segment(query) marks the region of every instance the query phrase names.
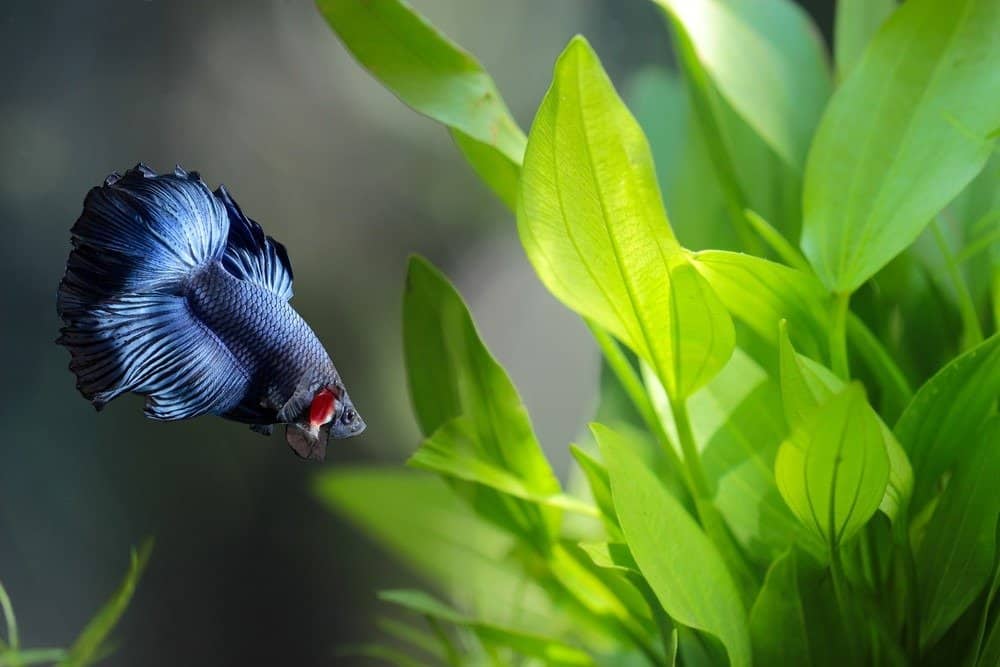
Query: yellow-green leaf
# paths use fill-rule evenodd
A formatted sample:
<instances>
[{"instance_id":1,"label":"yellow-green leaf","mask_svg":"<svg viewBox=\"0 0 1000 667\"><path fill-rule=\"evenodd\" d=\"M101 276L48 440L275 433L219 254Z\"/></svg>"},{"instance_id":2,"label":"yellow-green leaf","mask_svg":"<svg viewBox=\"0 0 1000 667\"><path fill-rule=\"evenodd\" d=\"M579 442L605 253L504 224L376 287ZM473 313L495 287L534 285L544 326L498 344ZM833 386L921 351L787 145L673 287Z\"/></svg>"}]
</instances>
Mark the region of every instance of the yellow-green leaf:
<instances>
[{"instance_id":1,"label":"yellow-green leaf","mask_svg":"<svg viewBox=\"0 0 1000 667\"><path fill-rule=\"evenodd\" d=\"M775 464L775 474L779 490L789 506L802 522L831 548L835 548L855 533L880 506L889 478L889 460L878 421L868 405L860 385L852 384L817 407L800 423L794 427L790 436L779 448Z\"/></svg>"},{"instance_id":2,"label":"yellow-green leaf","mask_svg":"<svg viewBox=\"0 0 1000 667\"><path fill-rule=\"evenodd\" d=\"M556 63L554 79L533 124L525 157L517 224L525 250L545 286L566 305L608 330L654 367L671 396L682 399L703 385L725 364L734 346L734 331L729 315L706 281L692 269L668 225L647 142L639 126L615 91L595 54L583 38L574 38Z\"/></svg>"},{"instance_id":3,"label":"yellow-green leaf","mask_svg":"<svg viewBox=\"0 0 1000 667\"><path fill-rule=\"evenodd\" d=\"M359 63L407 105L448 127L463 153L483 180L513 209L516 198L517 173L523 155L526 139L501 97L492 79L476 59L440 32L402 0L317 0L317 6L328 23Z\"/></svg>"}]
</instances>

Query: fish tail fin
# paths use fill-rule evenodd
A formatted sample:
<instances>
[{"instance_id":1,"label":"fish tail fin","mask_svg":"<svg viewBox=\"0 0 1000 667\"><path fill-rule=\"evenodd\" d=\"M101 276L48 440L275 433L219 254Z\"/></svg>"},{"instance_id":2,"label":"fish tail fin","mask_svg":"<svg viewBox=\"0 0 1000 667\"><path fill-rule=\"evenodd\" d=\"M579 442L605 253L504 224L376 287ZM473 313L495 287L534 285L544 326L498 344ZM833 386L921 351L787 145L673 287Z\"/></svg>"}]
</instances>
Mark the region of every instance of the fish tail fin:
<instances>
[{"instance_id":1,"label":"fish tail fin","mask_svg":"<svg viewBox=\"0 0 1000 667\"><path fill-rule=\"evenodd\" d=\"M223 411L238 398L246 382L228 349L192 315L182 291L186 280L222 255L228 231L227 211L197 175L178 169L173 175L159 176L141 164L123 176L111 175L102 186L89 191L83 212L73 228L73 247L58 295L57 310L65 325L57 342L68 348L79 391L99 409L122 393L132 391L147 396L146 415L154 419L170 420Z\"/></svg>"}]
</instances>

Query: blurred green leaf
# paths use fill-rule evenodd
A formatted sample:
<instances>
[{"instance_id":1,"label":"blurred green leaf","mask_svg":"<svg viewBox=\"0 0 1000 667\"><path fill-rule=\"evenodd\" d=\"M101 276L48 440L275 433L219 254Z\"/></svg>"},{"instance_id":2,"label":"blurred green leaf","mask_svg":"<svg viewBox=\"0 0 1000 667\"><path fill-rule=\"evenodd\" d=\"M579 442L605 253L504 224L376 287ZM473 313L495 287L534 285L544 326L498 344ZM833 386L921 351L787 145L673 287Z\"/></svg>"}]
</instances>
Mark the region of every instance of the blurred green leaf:
<instances>
[{"instance_id":1,"label":"blurred green leaf","mask_svg":"<svg viewBox=\"0 0 1000 667\"><path fill-rule=\"evenodd\" d=\"M861 58L870 41L880 27L896 8L896 0L837 0L834 33L834 55L837 79L843 81Z\"/></svg>"},{"instance_id":2,"label":"blurred green leaf","mask_svg":"<svg viewBox=\"0 0 1000 667\"><path fill-rule=\"evenodd\" d=\"M894 428L896 436L905 449L913 466L914 477L913 508L918 512L932 498L942 476L966 455L967 448L972 446L981 426L994 411L1000 391L1000 334L996 334L978 346L951 361L919 389Z\"/></svg>"},{"instance_id":3,"label":"blurred green leaf","mask_svg":"<svg viewBox=\"0 0 1000 667\"><path fill-rule=\"evenodd\" d=\"M764 583L750 612L750 630L755 662L760 665L792 665L807 667L811 664L806 618L799 592L796 553L791 549L774 561L768 570Z\"/></svg>"},{"instance_id":4,"label":"blurred green leaf","mask_svg":"<svg viewBox=\"0 0 1000 667\"><path fill-rule=\"evenodd\" d=\"M845 384L832 371L812 360L797 354L789 338L787 322L781 322L779 337L779 366L782 400L787 423L791 429L804 422L818 406L843 390ZM877 420L890 467L889 481L879 508L891 519L895 519L900 508L909 501L913 488L913 470L905 452L892 432L877 413L868 406L868 410Z\"/></svg>"},{"instance_id":5,"label":"blurred green leaf","mask_svg":"<svg viewBox=\"0 0 1000 667\"><path fill-rule=\"evenodd\" d=\"M382 591L379 595L380 599L399 605L421 615L426 615L453 624L467 627L474 631L481 641L492 646L510 648L520 655L544 660L546 665L563 666L594 665L592 658L578 648L551 638L502 627L467 617L421 591L405 590Z\"/></svg>"},{"instance_id":6,"label":"blurred green leaf","mask_svg":"<svg viewBox=\"0 0 1000 667\"><path fill-rule=\"evenodd\" d=\"M536 116L525 158L518 223L524 248L543 282L564 304L605 328L654 366L671 395L682 399L709 380L728 359L735 341L731 319L706 282L687 262L667 222L646 140L639 126L622 103L586 41L577 36L557 61L553 83Z\"/></svg>"},{"instance_id":7,"label":"blurred green leaf","mask_svg":"<svg viewBox=\"0 0 1000 667\"><path fill-rule=\"evenodd\" d=\"M996 481L1000 475L1000 418L994 417L981 429L956 465L955 470L928 525L917 554L921 611L921 647L932 646L977 597L988 583L993 569L996 547L996 527L1000 511L1000 496L997 492Z\"/></svg>"},{"instance_id":8,"label":"blurred green leaf","mask_svg":"<svg viewBox=\"0 0 1000 667\"><path fill-rule=\"evenodd\" d=\"M618 434L596 423L592 428L608 468L615 507L630 550L642 573L656 594L668 615L680 624L708 633L722 642L733 666L749 665L751 660L746 611L741 607L739 593L720 555L697 524L636 456Z\"/></svg>"},{"instance_id":9,"label":"blurred green leaf","mask_svg":"<svg viewBox=\"0 0 1000 667\"><path fill-rule=\"evenodd\" d=\"M526 138L504 103L492 79L472 56L441 33L407 4L399 0L316 0L320 12L358 62L406 104L449 128L459 147L477 172L511 209L515 206L518 168L523 155Z\"/></svg>"},{"instance_id":10,"label":"blurred green leaf","mask_svg":"<svg viewBox=\"0 0 1000 667\"><path fill-rule=\"evenodd\" d=\"M403 308L405 357L411 398L422 431L428 437L457 416L466 418L465 454L517 477L531 493L539 497L559 495L560 486L533 432L529 418L510 379L483 344L464 303L445 277L424 260L415 257L410 260ZM466 486L464 491L477 509L501 526L541 546L558 532L559 511L497 493L487 488Z\"/></svg>"},{"instance_id":11,"label":"blurred green leaf","mask_svg":"<svg viewBox=\"0 0 1000 667\"><path fill-rule=\"evenodd\" d=\"M654 0L669 16L678 30L690 40L699 62L727 101L792 168L801 171L812 134L829 93L830 79L821 38L805 12L793 3L785 0Z\"/></svg>"},{"instance_id":12,"label":"blurred green leaf","mask_svg":"<svg viewBox=\"0 0 1000 667\"><path fill-rule=\"evenodd\" d=\"M779 446L775 464L775 474L778 487L785 500L800 520L833 550L855 533L879 507L889 480L889 461L877 418L868 405L862 387L852 384L812 410L802 422L793 426L791 436Z\"/></svg>"},{"instance_id":13,"label":"blurred green leaf","mask_svg":"<svg viewBox=\"0 0 1000 667\"><path fill-rule=\"evenodd\" d=\"M445 423L426 440L408 461L409 465L459 479L480 484L508 495L535 503L542 506L561 509L598 518L597 508L581 500L561 493L555 494L546 493L546 489L535 489L527 481L480 457L475 426L471 420L465 417L457 417Z\"/></svg>"},{"instance_id":14,"label":"blurred green leaf","mask_svg":"<svg viewBox=\"0 0 1000 667\"><path fill-rule=\"evenodd\" d=\"M62 663L67 659L67 652L61 649L29 649L20 651L12 651L0 653L0 667L26 667L30 665Z\"/></svg>"},{"instance_id":15,"label":"blurred green leaf","mask_svg":"<svg viewBox=\"0 0 1000 667\"><path fill-rule=\"evenodd\" d=\"M776 335L778 324L783 318L792 322L797 345L810 355L822 358L828 336L829 318L826 295L820 283L811 275L780 264L746 254L709 250L692 254L692 263L706 279L732 314L766 340L777 344Z\"/></svg>"},{"instance_id":16,"label":"blurred green leaf","mask_svg":"<svg viewBox=\"0 0 1000 667\"><path fill-rule=\"evenodd\" d=\"M852 292L912 242L932 218L971 181L982 168L993 149L992 133L1000 126L1000 52L1000 6L992 0L912 0L903 4L880 30L856 67L833 97L816 132L806 170L803 201L804 213L802 248L826 286L833 292Z\"/></svg>"},{"instance_id":17,"label":"blurred green leaf","mask_svg":"<svg viewBox=\"0 0 1000 667\"><path fill-rule=\"evenodd\" d=\"M108 639L128 606L146 566L153 547L153 539L146 539L138 550L132 552L130 568L119 588L87 625L68 650L66 656L60 663L60 667L85 667L96 663L100 658L104 657Z\"/></svg>"},{"instance_id":18,"label":"blurred green leaf","mask_svg":"<svg viewBox=\"0 0 1000 667\"><path fill-rule=\"evenodd\" d=\"M18 628L15 614L8 593L0 581L0 611L2 611L6 625L6 642L0 641L0 652L7 648L15 652L20 648Z\"/></svg>"},{"instance_id":19,"label":"blurred green leaf","mask_svg":"<svg viewBox=\"0 0 1000 667\"><path fill-rule=\"evenodd\" d=\"M483 618L528 627L547 627L554 615L545 596L536 584L532 583L508 557L515 543L511 536L481 519L439 478L421 472L394 468L343 468L325 473L317 478L313 492L332 510L350 520L402 562Z\"/></svg>"}]
</instances>

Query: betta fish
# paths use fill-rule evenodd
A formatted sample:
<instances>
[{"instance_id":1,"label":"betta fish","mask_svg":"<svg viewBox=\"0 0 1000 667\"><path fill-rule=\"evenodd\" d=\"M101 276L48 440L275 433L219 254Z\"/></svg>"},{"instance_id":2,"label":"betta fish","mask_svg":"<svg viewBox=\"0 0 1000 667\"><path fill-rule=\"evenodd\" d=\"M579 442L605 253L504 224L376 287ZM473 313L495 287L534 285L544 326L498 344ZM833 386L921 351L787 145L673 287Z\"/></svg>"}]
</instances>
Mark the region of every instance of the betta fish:
<instances>
[{"instance_id":1,"label":"betta fish","mask_svg":"<svg viewBox=\"0 0 1000 667\"><path fill-rule=\"evenodd\" d=\"M76 375L78 390L99 410L122 393L132 392L145 397L145 415L154 420L171 421L211 414L246 424L259 433L270 434L275 424L284 424L287 443L301 458L324 460L328 439L355 436L365 428L328 353L307 323L291 306L293 273L285 248L245 214L223 185L213 193L197 173L180 169L160 176L141 163L123 175L114 173L87 194L80 217L72 228L72 248L58 292L57 311L64 324L58 342L71 352L70 370Z\"/></svg>"}]
</instances>

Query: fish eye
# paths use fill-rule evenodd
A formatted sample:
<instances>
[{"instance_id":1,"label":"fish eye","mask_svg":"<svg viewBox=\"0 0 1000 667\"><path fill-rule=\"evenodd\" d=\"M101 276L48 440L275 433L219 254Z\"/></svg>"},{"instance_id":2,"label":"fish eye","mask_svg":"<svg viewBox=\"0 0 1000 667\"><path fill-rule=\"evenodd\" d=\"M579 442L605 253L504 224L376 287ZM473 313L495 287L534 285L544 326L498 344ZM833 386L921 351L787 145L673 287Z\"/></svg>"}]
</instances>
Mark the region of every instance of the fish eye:
<instances>
[{"instance_id":1,"label":"fish eye","mask_svg":"<svg viewBox=\"0 0 1000 667\"><path fill-rule=\"evenodd\" d=\"M351 408L349 407L345 409L341 419L342 423L348 424L354 421L356 417L356 412Z\"/></svg>"}]
</instances>

